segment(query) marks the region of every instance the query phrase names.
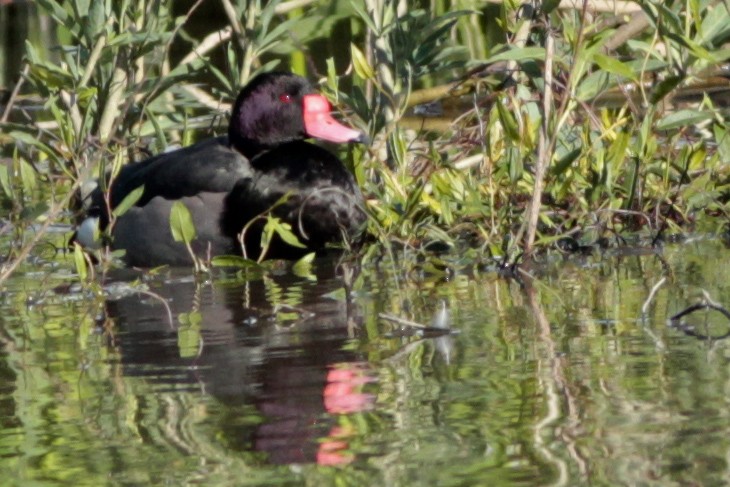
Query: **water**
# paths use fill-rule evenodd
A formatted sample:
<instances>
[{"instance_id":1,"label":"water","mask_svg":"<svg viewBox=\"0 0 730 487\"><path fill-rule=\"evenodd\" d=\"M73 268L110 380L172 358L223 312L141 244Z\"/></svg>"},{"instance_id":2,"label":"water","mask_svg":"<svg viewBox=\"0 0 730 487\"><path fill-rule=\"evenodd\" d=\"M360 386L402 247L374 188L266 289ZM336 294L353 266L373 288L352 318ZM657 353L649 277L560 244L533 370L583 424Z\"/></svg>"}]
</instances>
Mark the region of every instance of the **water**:
<instances>
[{"instance_id":1,"label":"water","mask_svg":"<svg viewBox=\"0 0 730 487\"><path fill-rule=\"evenodd\" d=\"M362 270L348 302L341 277L330 260L317 262L309 275L282 269L251 281L229 277L195 281L187 271L169 271L128 284L130 276L114 276L105 297L97 298L74 288L74 278L60 271L20 272L2 296L0 376L0 469L12 485L336 485L717 485L727 483L730 445L728 343L700 340L666 324L669 317L701 299L704 291L720 304L729 304L727 251L719 241L709 239L668 246L662 253L550 259L526 285L466 266L447 279L436 273L399 273L390 266ZM720 313L700 311L684 321L714 336L726 333L730 324ZM378 317L381 313L435 327L422 330ZM641 310L652 288L666 275L643 316Z\"/></svg>"}]
</instances>

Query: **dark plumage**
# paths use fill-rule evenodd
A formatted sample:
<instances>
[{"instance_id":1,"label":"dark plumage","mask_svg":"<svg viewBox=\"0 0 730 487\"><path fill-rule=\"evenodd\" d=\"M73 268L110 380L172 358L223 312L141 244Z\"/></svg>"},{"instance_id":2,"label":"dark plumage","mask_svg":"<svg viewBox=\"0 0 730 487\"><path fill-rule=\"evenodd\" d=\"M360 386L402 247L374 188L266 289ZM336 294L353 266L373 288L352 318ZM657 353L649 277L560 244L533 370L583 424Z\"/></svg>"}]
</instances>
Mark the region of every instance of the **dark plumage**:
<instances>
[{"instance_id":1,"label":"dark plumage","mask_svg":"<svg viewBox=\"0 0 730 487\"><path fill-rule=\"evenodd\" d=\"M144 192L137 204L116 220L112 233L112 248L125 250L128 265L147 267L165 264L186 265L192 262L185 245L173 241L169 223L170 208L175 200L182 200L191 212L197 233L192 245L195 254L202 257L242 253L238 235L251 219L267 211L285 194L289 194L287 201L273 210L273 215L290 224L296 235L307 248L299 250L275 238L266 256L270 258L297 258L308 252L321 250L329 244L357 239L366 219L363 209L363 198L352 176L337 157L323 148L304 141L309 136L340 143L364 141L363 134L337 123L328 113L330 104L320 95L316 94L305 79L289 73L277 72L259 75L242 90L235 103L229 126L229 135L208 140L124 167L111 185L111 207L116 207L133 190L144 185ZM77 230L77 239L82 245L93 246L92 223L96 217L102 229L109 221L102 191L98 189L92 193L88 218ZM262 221L252 224L245 234L246 255L256 259L260 253Z\"/></svg>"}]
</instances>

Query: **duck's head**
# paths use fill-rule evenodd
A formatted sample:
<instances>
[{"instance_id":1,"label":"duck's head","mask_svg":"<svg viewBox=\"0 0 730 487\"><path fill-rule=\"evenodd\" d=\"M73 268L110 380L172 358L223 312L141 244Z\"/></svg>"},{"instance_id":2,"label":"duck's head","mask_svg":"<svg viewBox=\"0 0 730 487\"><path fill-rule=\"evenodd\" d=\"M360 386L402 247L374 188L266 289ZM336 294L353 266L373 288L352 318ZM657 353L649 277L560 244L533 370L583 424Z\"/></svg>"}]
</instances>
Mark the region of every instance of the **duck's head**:
<instances>
[{"instance_id":1,"label":"duck's head","mask_svg":"<svg viewBox=\"0 0 730 487\"><path fill-rule=\"evenodd\" d=\"M235 103L229 126L229 140L234 147L248 157L252 157L258 153L285 143L312 137L336 143L363 142L367 139L362 132L348 127L335 120L331 115L331 105L325 97L315 91L307 80L299 76L285 72L269 72L257 76L242 89Z\"/></svg>"}]
</instances>

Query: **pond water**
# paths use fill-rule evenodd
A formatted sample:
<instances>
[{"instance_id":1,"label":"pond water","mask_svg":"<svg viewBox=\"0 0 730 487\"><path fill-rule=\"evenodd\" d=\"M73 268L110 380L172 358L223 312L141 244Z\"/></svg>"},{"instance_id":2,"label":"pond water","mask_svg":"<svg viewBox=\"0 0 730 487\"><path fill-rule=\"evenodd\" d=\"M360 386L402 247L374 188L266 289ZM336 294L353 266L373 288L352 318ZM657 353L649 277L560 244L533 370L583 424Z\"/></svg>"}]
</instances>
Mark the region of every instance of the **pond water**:
<instances>
[{"instance_id":1,"label":"pond water","mask_svg":"<svg viewBox=\"0 0 730 487\"><path fill-rule=\"evenodd\" d=\"M162 272L154 276L113 276L99 296L73 289L74 277L26 268L10 282L0 301L0 468L8 484L27 485L583 485L720 485L730 480L729 344L722 340L702 340L668 324L668 317L701 300L704 292L717 302L729 304L728 251L719 240L697 239L658 251L552 259L521 282L460 264L457 256L443 258L455 272L401 274L389 264L361 268L352 290L346 294L341 274L331 260L316 261L311 272L272 271L248 281L230 276L194 280L188 270ZM716 336L726 334L729 323L720 312L700 312L686 317L686 324ZM425 330L393 321L391 317L426 324ZM667 280L657 288L642 318L642 307L663 276Z\"/></svg>"}]
</instances>

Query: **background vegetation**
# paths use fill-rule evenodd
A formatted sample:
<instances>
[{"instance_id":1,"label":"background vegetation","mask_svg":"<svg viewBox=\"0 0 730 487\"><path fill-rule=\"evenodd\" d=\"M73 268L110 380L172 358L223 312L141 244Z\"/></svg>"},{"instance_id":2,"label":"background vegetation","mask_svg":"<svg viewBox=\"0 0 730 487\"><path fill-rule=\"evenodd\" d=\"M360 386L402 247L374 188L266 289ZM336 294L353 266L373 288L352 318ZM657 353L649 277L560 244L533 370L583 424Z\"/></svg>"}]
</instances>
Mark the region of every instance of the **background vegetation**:
<instances>
[{"instance_id":1,"label":"background vegetation","mask_svg":"<svg viewBox=\"0 0 730 487\"><path fill-rule=\"evenodd\" d=\"M42 0L2 8L5 25L17 22L10 9L38 9L20 65L5 60L0 177L4 237L12 239L0 278L5 278L28 255L53 223L72 220L71 194L103 170L225 130L226 112L239 87L259 71L288 68L317 81L351 122L368 129L375 143L366 150L352 149L345 155L369 199L371 230L378 242L368 249L371 256L398 249L468 249L472 257L510 259L535 245L549 246L557 240L564 251L624 242L630 235L647 245L667 235L693 231L699 215L719 216L710 231L720 232L726 220L727 161L730 157L724 108L727 83L724 64L730 25L726 3L714 1L658 2L545 2L535 8L515 2L445 1L232 1L211 2ZM63 238L51 238L51 244L63 249Z\"/></svg>"},{"instance_id":2,"label":"background vegetation","mask_svg":"<svg viewBox=\"0 0 730 487\"><path fill-rule=\"evenodd\" d=\"M545 2L534 10L515 2L456 1L406 2L82 1L0 2L0 34L23 31L28 43L2 46L0 203L1 363L2 468L21 480L63 484L225 482L333 484L500 483L615 484L721 483L727 481L727 344L722 341L699 341L665 325L669 317L707 292L720 303L730 302L721 241L669 247L663 253L559 261L536 280L518 283L491 273L492 256L511 263L527 248L588 251L595 245L653 245L667 237L701 231L723 233L727 219L726 44L730 26L725 2ZM261 69L290 68L318 82L349 121L370 131L374 145L342 153L368 196L373 240L358 261L394 262L361 273L361 293L344 307L341 278L311 278L306 268L241 282L192 280L186 271L142 279L142 285L114 282L93 298L75 283L77 276L64 251L74 213L71 194L96 173L225 130L227 108L239 86ZM354 431L349 447L359 459L347 469L266 466L250 449L234 450L237 429L268 421L249 404L226 405L207 391L193 391L129 372L141 344L169 344L170 355L150 354L152 375L170 374L164 359L194 361L202 346L230 345L229 359L282 357L286 345L299 358L309 314L316 317L314 356L347 349L374 371L375 410L330 418ZM409 336L380 313L432 324L440 309L450 314L456 332L433 339ZM138 307L121 319L110 312L125 293ZM725 334L725 321L710 315L689 322ZM323 319L350 333L343 345L321 329ZM190 294L159 300L177 279L191 288ZM145 334L158 325L165 332L158 341ZM262 355L246 346L263 343ZM143 335L129 333L137 322ZM225 362L212 370L230 371Z\"/></svg>"}]
</instances>

